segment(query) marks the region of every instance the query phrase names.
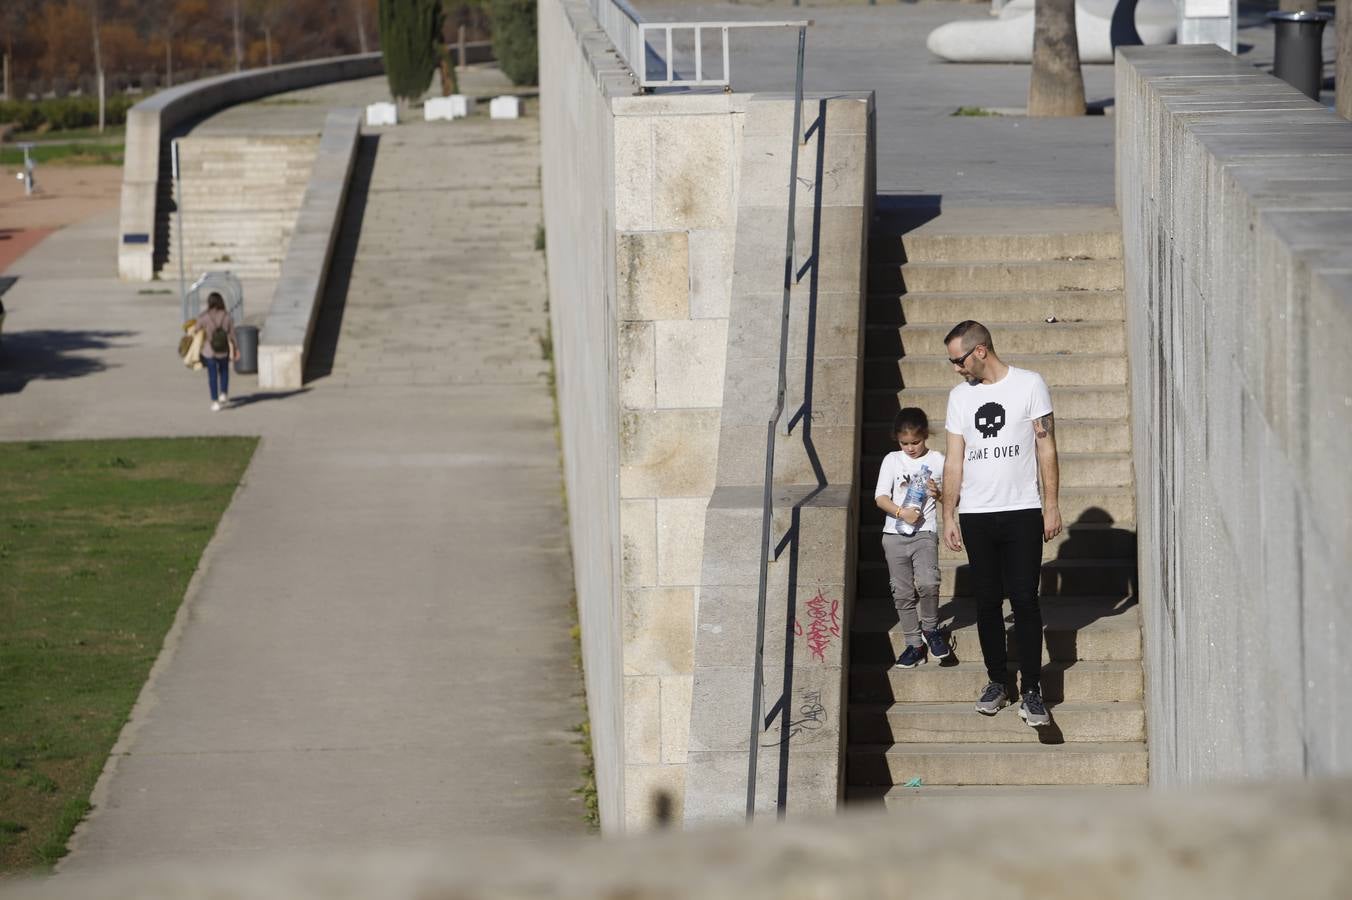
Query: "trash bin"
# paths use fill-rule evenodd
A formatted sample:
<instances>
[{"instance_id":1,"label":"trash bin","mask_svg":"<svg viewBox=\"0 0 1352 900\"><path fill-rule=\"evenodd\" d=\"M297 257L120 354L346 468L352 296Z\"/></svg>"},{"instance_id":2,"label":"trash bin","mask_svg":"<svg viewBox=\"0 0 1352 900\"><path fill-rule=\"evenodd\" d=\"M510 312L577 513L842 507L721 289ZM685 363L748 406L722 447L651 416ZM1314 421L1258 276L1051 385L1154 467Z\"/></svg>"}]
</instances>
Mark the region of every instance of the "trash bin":
<instances>
[{"instance_id":1,"label":"trash bin","mask_svg":"<svg viewBox=\"0 0 1352 900\"><path fill-rule=\"evenodd\" d=\"M1326 24L1332 17L1329 13L1301 11L1273 11L1266 15L1276 24L1274 74L1313 99L1318 100L1322 83L1322 33Z\"/></svg>"},{"instance_id":2,"label":"trash bin","mask_svg":"<svg viewBox=\"0 0 1352 900\"><path fill-rule=\"evenodd\" d=\"M241 374L253 374L257 373L259 330L258 326L240 325L235 328L236 341L239 352L239 358L235 363L235 372Z\"/></svg>"}]
</instances>

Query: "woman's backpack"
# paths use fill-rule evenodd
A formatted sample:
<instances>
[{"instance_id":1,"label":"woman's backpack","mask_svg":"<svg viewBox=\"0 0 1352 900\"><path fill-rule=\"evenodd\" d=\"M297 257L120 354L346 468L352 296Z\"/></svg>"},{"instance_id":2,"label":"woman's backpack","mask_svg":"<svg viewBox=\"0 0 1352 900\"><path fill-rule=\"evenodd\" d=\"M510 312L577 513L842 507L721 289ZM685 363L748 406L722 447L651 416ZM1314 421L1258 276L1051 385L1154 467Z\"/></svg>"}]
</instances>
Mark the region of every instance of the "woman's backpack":
<instances>
[{"instance_id":1,"label":"woman's backpack","mask_svg":"<svg viewBox=\"0 0 1352 900\"><path fill-rule=\"evenodd\" d=\"M215 321L213 316L213 320L215 327L210 338L210 346L214 354L226 354L229 349L229 341L228 334L224 327L224 321L223 317L220 321Z\"/></svg>"}]
</instances>

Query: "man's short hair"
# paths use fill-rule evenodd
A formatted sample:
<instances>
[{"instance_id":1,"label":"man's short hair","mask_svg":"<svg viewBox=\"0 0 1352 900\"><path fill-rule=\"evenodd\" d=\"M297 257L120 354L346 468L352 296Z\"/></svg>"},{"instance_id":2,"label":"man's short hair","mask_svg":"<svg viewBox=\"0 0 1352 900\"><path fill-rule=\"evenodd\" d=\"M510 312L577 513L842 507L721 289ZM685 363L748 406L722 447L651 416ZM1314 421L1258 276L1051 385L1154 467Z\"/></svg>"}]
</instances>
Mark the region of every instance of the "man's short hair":
<instances>
[{"instance_id":1,"label":"man's short hair","mask_svg":"<svg viewBox=\"0 0 1352 900\"><path fill-rule=\"evenodd\" d=\"M995 350L992 337L988 329L979 322L972 320L964 320L953 327L943 340L945 345L957 338L961 339L964 350L970 349L982 343L991 351Z\"/></svg>"}]
</instances>

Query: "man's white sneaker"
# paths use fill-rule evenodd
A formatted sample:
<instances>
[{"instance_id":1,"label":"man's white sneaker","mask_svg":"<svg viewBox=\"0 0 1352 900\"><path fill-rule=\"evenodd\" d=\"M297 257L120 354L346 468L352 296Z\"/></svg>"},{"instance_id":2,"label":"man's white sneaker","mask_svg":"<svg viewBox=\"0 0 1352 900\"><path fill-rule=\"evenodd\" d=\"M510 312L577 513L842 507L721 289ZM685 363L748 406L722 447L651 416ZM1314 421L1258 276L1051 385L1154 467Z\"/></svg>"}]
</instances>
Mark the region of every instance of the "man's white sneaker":
<instances>
[{"instance_id":1,"label":"man's white sneaker","mask_svg":"<svg viewBox=\"0 0 1352 900\"><path fill-rule=\"evenodd\" d=\"M213 401L211 405L211 411L216 412L221 410L221 403L218 401Z\"/></svg>"},{"instance_id":2,"label":"man's white sneaker","mask_svg":"<svg viewBox=\"0 0 1352 900\"><path fill-rule=\"evenodd\" d=\"M219 393L219 402L222 406L227 405L229 401L226 392L223 391Z\"/></svg>"}]
</instances>

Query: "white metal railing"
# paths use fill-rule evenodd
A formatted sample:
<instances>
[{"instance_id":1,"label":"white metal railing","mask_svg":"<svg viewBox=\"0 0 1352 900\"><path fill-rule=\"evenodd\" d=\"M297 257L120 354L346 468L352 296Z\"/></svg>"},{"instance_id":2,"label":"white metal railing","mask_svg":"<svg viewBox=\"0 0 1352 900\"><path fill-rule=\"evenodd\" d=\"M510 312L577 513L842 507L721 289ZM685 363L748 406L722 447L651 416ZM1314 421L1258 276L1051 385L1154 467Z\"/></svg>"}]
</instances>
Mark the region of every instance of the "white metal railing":
<instances>
[{"instance_id":1,"label":"white metal railing","mask_svg":"<svg viewBox=\"0 0 1352 900\"><path fill-rule=\"evenodd\" d=\"M593 14L630 69L639 71L646 54L640 28L642 21L642 16L624 0L589 0L589 6Z\"/></svg>"},{"instance_id":2,"label":"white metal railing","mask_svg":"<svg viewBox=\"0 0 1352 900\"><path fill-rule=\"evenodd\" d=\"M661 34L660 46L664 47L665 78L649 78L646 52L636 69L640 78L640 86L644 88L674 86L690 87L715 86L731 89L731 61L729 43L729 31L735 29L760 28L795 28L801 30L811 25L811 20L792 21L747 21L638 23L641 44L646 50L649 33ZM691 31L694 39L694 78L678 75L674 64L673 33L678 31ZM721 77L705 78L703 51L703 36L706 31L716 31L721 36Z\"/></svg>"},{"instance_id":3,"label":"white metal railing","mask_svg":"<svg viewBox=\"0 0 1352 900\"><path fill-rule=\"evenodd\" d=\"M640 88L669 87L731 87L731 62L729 31L736 29L761 28L805 28L813 24L811 20L779 21L645 22L641 14L625 0L589 0L589 6L598 22L627 64L638 76ZM694 77L678 72L675 63L674 34L678 32L689 32L694 42ZM716 32L720 38L721 77L706 77L703 40L706 32ZM665 77L648 77L648 53L650 34L656 48L664 52L659 61L665 64Z\"/></svg>"}]
</instances>

